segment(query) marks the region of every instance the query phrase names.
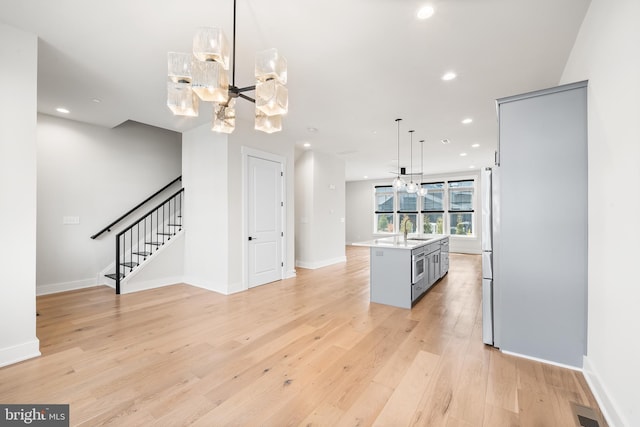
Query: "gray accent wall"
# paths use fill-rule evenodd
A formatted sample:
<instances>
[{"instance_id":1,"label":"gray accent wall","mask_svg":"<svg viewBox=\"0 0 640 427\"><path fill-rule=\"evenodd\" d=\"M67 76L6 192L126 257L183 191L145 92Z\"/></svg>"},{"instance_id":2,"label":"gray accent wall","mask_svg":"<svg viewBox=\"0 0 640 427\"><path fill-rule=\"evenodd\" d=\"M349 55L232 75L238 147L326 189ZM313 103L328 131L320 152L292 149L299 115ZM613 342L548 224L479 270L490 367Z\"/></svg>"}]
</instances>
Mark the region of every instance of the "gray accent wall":
<instances>
[{"instance_id":1,"label":"gray accent wall","mask_svg":"<svg viewBox=\"0 0 640 427\"><path fill-rule=\"evenodd\" d=\"M496 275L494 289L499 295L496 311L496 343L502 350L580 368L586 351L587 297L587 95L586 81L556 88L498 100L500 137L499 146L500 161L499 226L495 235Z\"/></svg>"}]
</instances>

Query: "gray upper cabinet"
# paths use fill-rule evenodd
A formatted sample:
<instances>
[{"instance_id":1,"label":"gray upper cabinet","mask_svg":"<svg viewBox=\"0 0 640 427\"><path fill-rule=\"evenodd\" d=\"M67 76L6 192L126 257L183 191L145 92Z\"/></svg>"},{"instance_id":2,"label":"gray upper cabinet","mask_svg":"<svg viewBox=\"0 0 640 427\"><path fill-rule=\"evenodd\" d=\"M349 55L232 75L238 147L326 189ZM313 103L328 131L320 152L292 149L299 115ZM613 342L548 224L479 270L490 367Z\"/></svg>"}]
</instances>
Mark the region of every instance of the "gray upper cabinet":
<instances>
[{"instance_id":1,"label":"gray upper cabinet","mask_svg":"<svg viewBox=\"0 0 640 427\"><path fill-rule=\"evenodd\" d=\"M498 172L499 185L494 214L498 216L497 226L494 230L495 255L494 309L496 345L505 351L581 368L586 348L587 320L587 81L497 100L499 131Z\"/></svg>"}]
</instances>

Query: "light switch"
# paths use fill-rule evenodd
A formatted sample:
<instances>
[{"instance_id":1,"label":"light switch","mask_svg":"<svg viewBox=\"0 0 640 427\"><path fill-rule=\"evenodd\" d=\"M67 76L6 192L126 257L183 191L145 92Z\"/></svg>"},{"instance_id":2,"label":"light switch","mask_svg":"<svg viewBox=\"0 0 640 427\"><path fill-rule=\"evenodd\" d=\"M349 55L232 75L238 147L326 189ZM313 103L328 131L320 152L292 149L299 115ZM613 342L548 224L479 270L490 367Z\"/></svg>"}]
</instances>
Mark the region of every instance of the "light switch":
<instances>
[{"instance_id":1,"label":"light switch","mask_svg":"<svg viewBox=\"0 0 640 427\"><path fill-rule=\"evenodd\" d=\"M80 224L80 217L78 216L63 216L63 225L75 225Z\"/></svg>"}]
</instances>

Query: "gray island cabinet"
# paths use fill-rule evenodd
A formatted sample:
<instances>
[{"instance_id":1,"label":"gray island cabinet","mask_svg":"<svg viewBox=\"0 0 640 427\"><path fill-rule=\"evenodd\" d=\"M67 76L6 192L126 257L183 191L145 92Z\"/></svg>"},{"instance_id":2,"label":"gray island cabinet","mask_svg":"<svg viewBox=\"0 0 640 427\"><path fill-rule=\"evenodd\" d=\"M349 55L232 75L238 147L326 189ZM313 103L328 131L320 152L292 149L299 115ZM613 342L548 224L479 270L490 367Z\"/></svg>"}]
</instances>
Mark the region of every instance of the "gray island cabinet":
<instances>
[{"instance_id":1,"label":"gray island cabinet","mask_svg":"<svg viewBox=\"0 0 640 427\"><path fill-rule=\"evenodd\" d=\"M370 247L370 301L403 308L410 308L415 305L428 289L447 273L449 264L448 258L449 252L449 237L437 235L418 235L409 237L406 242L403 237L397 236L378 239L353 244Z\"/></svg>"}]
</instances>

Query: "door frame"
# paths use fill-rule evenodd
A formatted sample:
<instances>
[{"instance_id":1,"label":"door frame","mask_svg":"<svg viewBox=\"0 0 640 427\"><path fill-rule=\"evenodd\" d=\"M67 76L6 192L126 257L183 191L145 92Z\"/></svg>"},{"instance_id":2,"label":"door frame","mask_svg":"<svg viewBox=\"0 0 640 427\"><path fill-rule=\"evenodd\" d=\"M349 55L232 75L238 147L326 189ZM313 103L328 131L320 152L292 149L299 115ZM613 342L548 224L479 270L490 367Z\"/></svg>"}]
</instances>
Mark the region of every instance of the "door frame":
<instances>
[{"instance_id":1,"label":"door frame","mask_svg":"<svg viewBox=\"0 0 640 427\"><path fill-rule=\"evenodd\" d=\"M281 193L283 205L281 212L281 226L282 234L280 238L281 250L281 270L280 272L281 280L286 277L286 257L287 251L285 235L287 220L286 214L287 201L286 184L288 175L286 169L286 157L248 147L241 146L242 166L242 237L243 241L242 246L242 282L243 290L249 290L249 285L248 228L248 223L249 219L248 214L249 178L249 157L253 157L278 163L280 164L282 174L281 187Z\"/></svg>"}]
</instances>

